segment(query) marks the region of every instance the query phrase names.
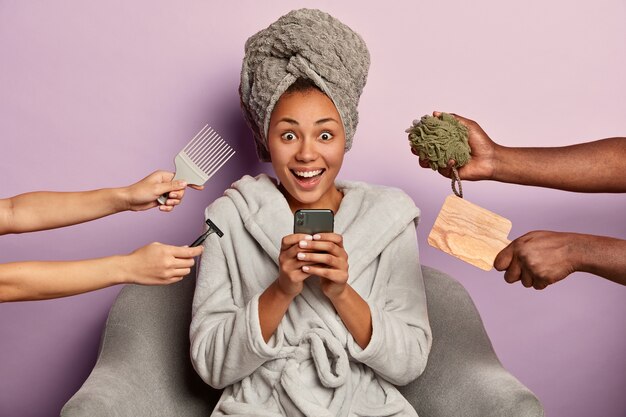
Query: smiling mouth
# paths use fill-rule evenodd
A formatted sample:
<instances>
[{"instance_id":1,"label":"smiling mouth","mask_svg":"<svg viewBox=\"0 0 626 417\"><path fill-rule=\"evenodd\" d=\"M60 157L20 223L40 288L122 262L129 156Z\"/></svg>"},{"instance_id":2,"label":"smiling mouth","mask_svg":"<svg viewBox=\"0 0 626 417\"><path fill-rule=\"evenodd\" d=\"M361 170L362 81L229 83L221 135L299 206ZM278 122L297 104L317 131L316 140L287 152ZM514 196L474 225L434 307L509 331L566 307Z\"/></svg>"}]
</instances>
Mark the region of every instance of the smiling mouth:
<instances>
[{"instance_id":1,"label":"smiling mouth","mask_svg":"<svg viewBox=\"0 0 626 417\"><path fill-rule=\"evenodd\" d=\"M291 169L291 172L296 178L299 182L310 182L314 181L320 177L325 171L325 169L321 169L308 171L300 171Z\"/></svg>"}]
</instances>

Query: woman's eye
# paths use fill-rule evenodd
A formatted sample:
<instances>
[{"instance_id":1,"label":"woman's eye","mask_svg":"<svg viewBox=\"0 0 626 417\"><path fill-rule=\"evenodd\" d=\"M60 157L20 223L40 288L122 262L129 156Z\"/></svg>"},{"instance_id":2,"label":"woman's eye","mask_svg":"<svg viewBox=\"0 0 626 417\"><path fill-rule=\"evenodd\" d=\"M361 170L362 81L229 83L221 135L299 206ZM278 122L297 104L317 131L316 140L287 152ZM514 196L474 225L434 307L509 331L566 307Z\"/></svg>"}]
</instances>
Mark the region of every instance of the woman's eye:
<instances>
[{"instance_id":1,"label":"woman's eye","mask_svg":"<svg viewBox=\"0 0 626 417\"><path fill-rule=\"evenodd\" d=\"M281 136L283 140L290 141L292 141L296 139L296 137L294 133L292 132L286 132Z\"/></svg>"},{"instance_id":2,"label":"woman's eye","mask_svg":"<svg viewBox=\"0 0 626 417\"><path fill-rule=\"evenodd\" d=\"M333 138L333 135L328 132L324 132L320 135L320 139L324 141L328 141Z\"/></svg>"}]
</instances>

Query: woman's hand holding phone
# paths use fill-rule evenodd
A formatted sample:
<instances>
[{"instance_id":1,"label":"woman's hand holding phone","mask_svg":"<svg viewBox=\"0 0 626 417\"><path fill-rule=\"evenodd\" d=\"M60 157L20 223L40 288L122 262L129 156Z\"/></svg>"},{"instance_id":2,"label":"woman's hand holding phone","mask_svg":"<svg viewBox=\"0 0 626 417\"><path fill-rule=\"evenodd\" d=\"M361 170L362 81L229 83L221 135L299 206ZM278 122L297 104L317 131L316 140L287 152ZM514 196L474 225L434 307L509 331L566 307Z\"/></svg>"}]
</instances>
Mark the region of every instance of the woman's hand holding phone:
<instances>
[{"instance_id":1,"label":"woman's hand holding phone","mask_svg":"<svg viewBox=\"0 0 626 417\"><path fill-rule=\"evenodd\" d=\"M312 236L299 233L285 236L281 242L281 250L279 256L279 266L278 287L284 294L292 298L298 295L302 290L304 280L311 275L303 271L303 267L307 264L298 259L297 254L301 251L300 242L312 242Z\"/></svg>"},{"instance_id":2,"label":"woman's hand holding phone","mask_svg":"<svg viewBox=\"0 0 626 417\"><path fill-rule=\"evenodd\" d=\"M322 291L331 301L338 298L346 290L348 278L348 257L343 245L343 237L333 232L334 226L334 213L328 209L302 209L297 211L294 216L294 234L306 233L307 239L300 239L297 243L298 248L296 252L297 263L307 278L311 275L319 276Z\"/></svg>"},{"instance_id":3,"label":"woman's hand holding phone","mask_svg":"<svg viewBox=\"0 0 626 417\"><path fill-rule=\"evenodd\" d=\"M306 249L307 251L298 251L297 258L301 261L308 262L302 266L302 271L309 275L315 275L320 277L320 283L323 293L332 301L339 299L344 293L347 287L348 277L348 256L343 245L343 237L335 233L321 233L313 236L312 241L305 241L306 245L304 248L300 245L300 249Z\"/></svg>"},{"instance_id":4,"label":"woman's hand holding phone","mask_svg":"<svg viewBox=\"0 0 626 417\"><path fill-rule=\"evenodd\" d=\"M304 234L293 234L284 237L281 243L281 252L279 256L279 274L278 281L279 287L284 294L293 298L302 291L303 283L309 276L314 275L319 276L322 291L330 300L339 297L346 289L348 278L348 256L343 246L343 236L333 233L320 233L312 236Z\"/></svg>"}]
</instances>

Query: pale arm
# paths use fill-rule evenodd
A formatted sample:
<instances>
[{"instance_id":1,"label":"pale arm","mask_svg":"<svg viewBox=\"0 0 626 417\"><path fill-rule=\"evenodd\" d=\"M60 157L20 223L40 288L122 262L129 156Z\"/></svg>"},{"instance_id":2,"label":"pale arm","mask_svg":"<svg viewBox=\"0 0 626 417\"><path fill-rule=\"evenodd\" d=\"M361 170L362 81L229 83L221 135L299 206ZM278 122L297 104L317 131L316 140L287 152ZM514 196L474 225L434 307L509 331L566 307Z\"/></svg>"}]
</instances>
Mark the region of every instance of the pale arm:
<instances>
[{"instance_id":1,"label":"pale arm","mask_svg":"<svg viewBox=\"0 0 626 417\"><path fill-rule=\"evenodd\" d=\"M111 188L80 192L32 192L5 199L0 199L0 235L11 233L20 233L57 228L85 222L123 211L129 210L138 211L145 210L158 206L156 200L162 193L171 192L170 197L165 205L160 206L161 211L170 211L179 204L184 194L185 182L172 181L174 173L163 171L156 171L140 181L127 187ZM193 187L199 189L203 187Z\"/></svg>"},{"instance_id":2,"label":"pale arm","mask_svg":"<svg viewBox=\"0 0 626 417\"><path fill-rule=\"evenodd\" d=\"M23 301L48 299L74 295L123 283L133 283L147 285L164 285L176 282L188 274L194 263L194 257L202 253L202 247L191 248L171 246L154 243L139 249L128 255L78 261L54 262L17 262L0 265L0 301Z\"/></svg>"}]
</instances>

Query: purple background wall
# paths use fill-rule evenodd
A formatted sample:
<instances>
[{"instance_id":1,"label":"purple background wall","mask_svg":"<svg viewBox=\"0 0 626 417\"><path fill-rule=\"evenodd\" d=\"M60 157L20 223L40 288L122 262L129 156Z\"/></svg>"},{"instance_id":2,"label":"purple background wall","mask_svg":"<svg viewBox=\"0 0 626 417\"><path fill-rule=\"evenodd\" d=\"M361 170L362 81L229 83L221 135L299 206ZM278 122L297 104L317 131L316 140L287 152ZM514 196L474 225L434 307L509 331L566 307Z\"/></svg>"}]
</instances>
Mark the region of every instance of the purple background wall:
<instances>
[{"instance_id":1,"label":"purple background wall","mask_svg":"<svg viewBox=\"0 0 626 417\"><path fill-rule=\"evenodd\" d=\"M177 245L190 242L201 228L203 208L241 175L267 169L256 162L251 139L240 114L236 89L245 38L294 7L322 7L360 32L369 45L373 63L361 105L361 120L353 150L348 154L341 177L401 187L413 197L423 213L419 234L422 262L454 275L469 290L481 313L496 350L505 366L540 397L550 417L626 416L626 331L626 288L583 273L541 292L505 284L499 272L484 272L428 247L425 240L445 196L450 193L449 182L436 174L419 168L407 145L404 130L413 119L433 110L453 111L479 121L496 142L513 146L554 146L626 134L626 4L623 0L502 2L496 0L394 3L382 2L364 8L362 1L282 1L261 7L257 1L221 2L193 1L116 0L105 2L0 1L0 198L34 190L78 190L130 184L158 168L173 169L172 157L200 127L208 121L235 146L239 154L208 185L206 192L189 192L183 205L173 213L125 213L71 228L0 238L0 261L81 259L128 252L153 240ZM120 287L65 299L0 305L0 416L54 416L87 377L95 361L100 334L110 306ZM484 182L463 184L468 199L513 220L512 238L534 229L565 230L626 238L626 195L586 195Z\"/></svg>"}]
</instances>

